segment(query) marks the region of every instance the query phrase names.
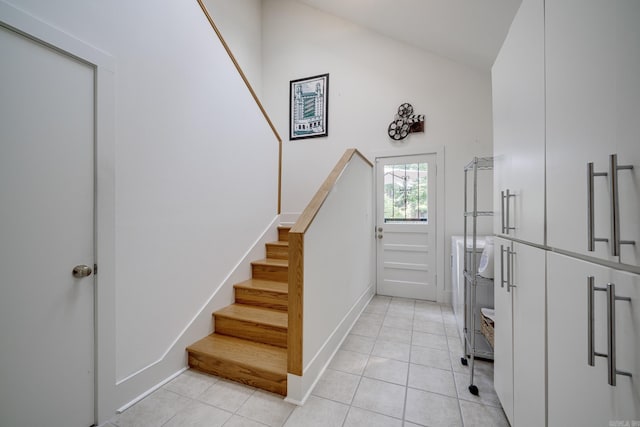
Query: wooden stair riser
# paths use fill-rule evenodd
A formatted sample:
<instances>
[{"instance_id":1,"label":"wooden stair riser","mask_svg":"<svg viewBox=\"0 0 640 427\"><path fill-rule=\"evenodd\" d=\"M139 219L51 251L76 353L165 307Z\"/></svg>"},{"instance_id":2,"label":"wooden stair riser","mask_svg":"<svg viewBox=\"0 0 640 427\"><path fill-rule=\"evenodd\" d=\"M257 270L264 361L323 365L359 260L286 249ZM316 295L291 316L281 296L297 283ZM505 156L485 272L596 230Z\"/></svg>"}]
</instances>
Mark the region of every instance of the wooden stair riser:
<instances>
[{"instance_id":1,"label":"wooden stair riser","mask_svg":"<svg viewBox=\"0 0 640 427\"><path fill-rule=\"evenodd\" d=\"M266 265L256 264L252 264L252 277L255 279L261 279L282 282L288 282L288 266Z\"/></svg>"},{"instance_id":2,"label":"wooden stair riser","mask_svg":"<svg viewBox=\"0 0 640 427\"><path fill-rule=\"evenodd\" d=\"M216 333L276 346L283 348L287 348L287 329L271 325L257 323L240 319L226 317L214 314L215 324L214 323Z\"/></svg>"},{"instance_id":3,"label":"wooden stair riser","mask_svg":"<svg viewBox=\"0 0 640 427\"><path fill-rule=\"evenodd\" d=\"M278 240L281 241L288 241L288 236L290 228L291 227L285 227L281 226L279 227L278 228Z\"/></svg>"},{"instance_id":4,"label":"wooden stair riser","mask_svg":"<svg viewBox=\"0 0 640 427\"><path fill-rule=\"evenodd\" d=\"M252 289L236 287L235 290L235 301L236 303L268 308L286 312L288 309L288 295L285 293L279 293L266 290L256 289Z\"/></svg>"},{"instance_id":5,"label":"wooden stair riser","mask_svg":"<svg viewBox=\"0 0 640 427\"><path fill-rule=\"evenodd\" d=\"M272 243L266 243L266 257L272 259L280 259L287 260L289 255L288 252L288 245L284 245Z\"/></svg>"},{"instance_id":6,"label":"wooden stair riser","mask_svg":"<svg viewBox=\"0 0 640 427\"><path fill-rule=\"evenodd\" d=\"M232 360L228 360L220 359L210 355L198 354L190 352L188 358L189 366L200 371L245 384L285 396L287 395L287 375L281 375L257 369L251 366L237 363Z\"/></svg>"}]
</instances>

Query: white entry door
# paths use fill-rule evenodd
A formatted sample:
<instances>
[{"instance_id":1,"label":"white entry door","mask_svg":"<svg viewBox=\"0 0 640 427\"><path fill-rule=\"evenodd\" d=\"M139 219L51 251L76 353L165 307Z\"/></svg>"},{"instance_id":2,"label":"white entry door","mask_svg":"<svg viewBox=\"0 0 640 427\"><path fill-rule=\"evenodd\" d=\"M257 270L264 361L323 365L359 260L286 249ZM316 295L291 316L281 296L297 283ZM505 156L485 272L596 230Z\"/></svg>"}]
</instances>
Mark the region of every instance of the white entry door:
<instances>
[{"instance_id":1,"label":"white entry door","mask_svg":"<svg viewBox=\"0 0 640 427\"><path fill-rule=\"evenodd\" d=\"M419 155L417 156L385 157L376 159L376 200L377 274L377 293L386 295L435 301L437 297L436 288L436 253L435 249L436 193L436 155Z\"/></svg>"},{"instance_id":2,"label":"white entry door","mask_svg":"<svg viewBox=\"0 0 640 427\"><path fill-rule=\"evenodd\" d=\"M0 54L2 58L0 69L0 425L16 427L51 426L86 427L94 424L94 278L91 270L94 264L94 68L72 57L0 25Z\"/></svg>"}]
</instances>

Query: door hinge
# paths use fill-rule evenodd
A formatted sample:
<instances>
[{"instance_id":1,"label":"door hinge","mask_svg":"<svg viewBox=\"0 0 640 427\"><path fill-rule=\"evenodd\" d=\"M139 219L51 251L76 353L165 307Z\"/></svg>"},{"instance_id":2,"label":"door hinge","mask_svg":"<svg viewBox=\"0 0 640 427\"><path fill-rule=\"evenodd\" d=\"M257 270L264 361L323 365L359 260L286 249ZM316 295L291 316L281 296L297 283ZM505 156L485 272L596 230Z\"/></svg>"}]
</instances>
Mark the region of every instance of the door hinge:
<instances>
[{"instance_id":1,"label":"door hinge","mask_svg":"<svg viewBox=\"0 0 640 427\"><path fill-rule=\"evenodd\" d=\"M95 275L99 274L98 273L98 268L97 264L94 264L93 273Z\"/></svg>"}]
</instances>

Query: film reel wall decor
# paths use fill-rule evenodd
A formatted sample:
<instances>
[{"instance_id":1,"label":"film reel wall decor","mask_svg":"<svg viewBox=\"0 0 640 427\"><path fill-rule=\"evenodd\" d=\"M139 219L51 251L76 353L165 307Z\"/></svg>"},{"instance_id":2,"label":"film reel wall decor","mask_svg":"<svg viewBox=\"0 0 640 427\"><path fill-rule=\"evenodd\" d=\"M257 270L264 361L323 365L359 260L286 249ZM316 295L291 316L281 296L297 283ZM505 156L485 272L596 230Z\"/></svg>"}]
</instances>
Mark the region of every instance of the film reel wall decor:
<instances>
[{"instance_id":1,"label":"film reel wall decor","mask_svg":"<svg viewBox=\"0 0 640 427\"><path fill-rule=\"evenodd\" d=\"M414 110L412 105L408 103L403 103L398 107L398 111L394 119L390 124L388 128L388 136L395 141L400 141L406 138L410 133L419 132L424 132L424 125L425 115L419 115L413 114Z\"/></svg>"}]
</instances>

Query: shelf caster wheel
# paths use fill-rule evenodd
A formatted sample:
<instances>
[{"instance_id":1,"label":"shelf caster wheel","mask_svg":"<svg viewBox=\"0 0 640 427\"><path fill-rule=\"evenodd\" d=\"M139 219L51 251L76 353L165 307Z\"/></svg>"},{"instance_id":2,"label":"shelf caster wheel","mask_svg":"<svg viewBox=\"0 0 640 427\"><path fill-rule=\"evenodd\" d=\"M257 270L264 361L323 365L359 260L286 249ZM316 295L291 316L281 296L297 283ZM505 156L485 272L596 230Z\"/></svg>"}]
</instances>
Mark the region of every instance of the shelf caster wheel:
<instances>
[{"instance_id":1,"label":"shelf caster wheel","mask_svg":"<svg viewBox=\"0 0 640 427\"><path fill-rule=\"evenodd\" d=\"M470 385L468 388L470 393L476 396L478 395L479 391L478 392L478 387L475 385Z\"/></svg>"},{"instance_id":2,"label":"shelf caster wheel","mask_svg":"<svg viewBox=\"0 0 640 427\"><path fill-rule=\"evenodd\" d=\"M465 357L461 357L460 361L463 366L467 366L468 365L468 361Z\"/></svg>"}]
</instances>

